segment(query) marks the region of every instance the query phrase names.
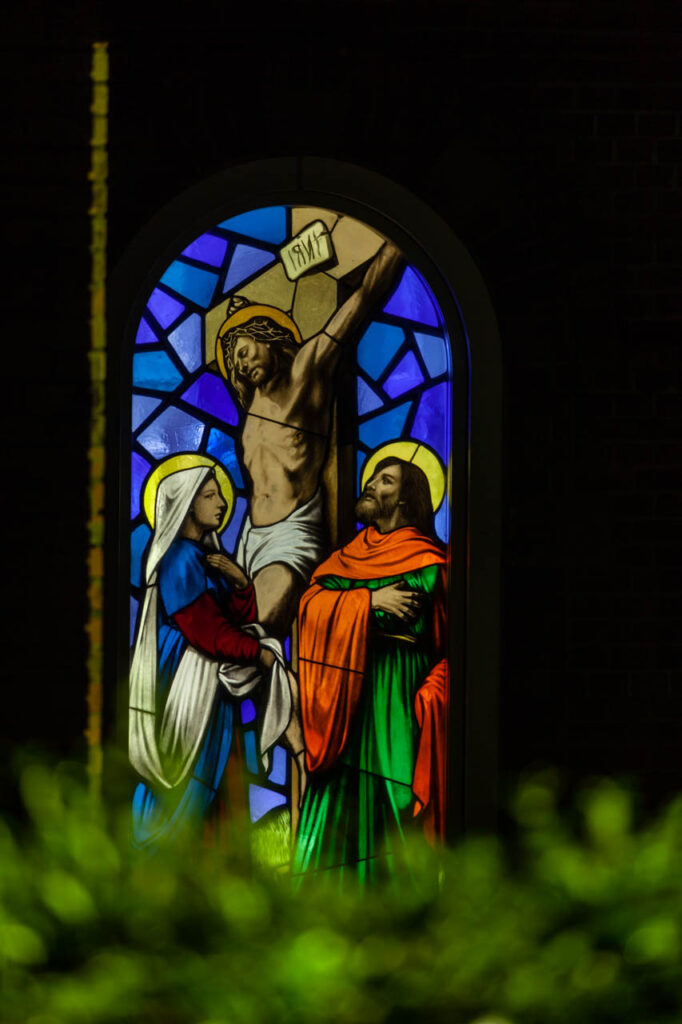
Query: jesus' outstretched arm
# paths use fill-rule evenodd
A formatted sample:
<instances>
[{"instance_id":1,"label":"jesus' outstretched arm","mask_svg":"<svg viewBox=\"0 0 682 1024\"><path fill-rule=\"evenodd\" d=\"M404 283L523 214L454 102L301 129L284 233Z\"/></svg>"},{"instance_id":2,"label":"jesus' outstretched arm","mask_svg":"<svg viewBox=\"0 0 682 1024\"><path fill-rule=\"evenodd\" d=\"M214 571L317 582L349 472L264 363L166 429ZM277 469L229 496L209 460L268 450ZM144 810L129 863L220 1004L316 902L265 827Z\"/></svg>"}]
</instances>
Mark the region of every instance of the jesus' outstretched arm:
<instances>
[{"instance_id":1,"label":"jesus' outstretched arm","mask_svg":"<svg viewBox=\"0 0 682 1024\"><path fill-rule=\"evenodd\" d=\"M404 259L398 249L391 242L386 241L367 269L361 285L333 315L320 333L312 338L300 349L292 369L294 375L306 376L312 372L325 375L332 372L340 356L342 346L353 338L354 334L375 304L385 296L404 264Z\"/></svg>"}]
</instances>

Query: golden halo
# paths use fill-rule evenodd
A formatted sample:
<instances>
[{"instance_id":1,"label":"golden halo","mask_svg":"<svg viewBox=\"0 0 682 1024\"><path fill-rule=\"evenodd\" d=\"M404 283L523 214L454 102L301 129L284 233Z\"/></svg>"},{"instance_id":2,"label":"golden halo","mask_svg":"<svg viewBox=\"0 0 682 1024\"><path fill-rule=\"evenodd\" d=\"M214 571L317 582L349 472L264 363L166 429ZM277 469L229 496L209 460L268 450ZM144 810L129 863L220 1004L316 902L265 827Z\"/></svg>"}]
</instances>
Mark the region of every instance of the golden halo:
<instances>
[{"instance_id":1,"label":"golden halo","mask_svg":"<svg viewBox=\"0 0 682 1024\"><path fill-rule=\"evenodd\" d=\"M223 466L215 460L207 456L194 453L182 453L166 459L155 468L149 477L145 485L143 500L144 511L151 528L154 529L155 521L155 511L157 491L161 481L173 473L195 467L204 466L212 468L215 472L220 489L225 499L227 507L223 520L217 530L219 534L226 526L231 516L234 506L234 488L230 478Z\"/></svg>"},{"instance_id":2,"label":"golden halo","mask_svg":"<svg viewBox=\"0 0 682 1024\"><path fill-rule=\"evenodd\" d=\"M279 308L260 304L254 304L240 308L223 322L216 337L216 357L220 371L224 378L228 380L228 372L225 364L224 355L221 343L223 336L234 327L238 326L257 316L268 317L292 333L297 344L302 344L302 338L299 328L291 317Z\"/></svg>"},{"instance_id":3,"label":"golden halo","mask_svg":"<svg viewBox=\"0 0 682 1024\"><path fill-rule=\"evenodd\" d=\"M432 507L435 514L442 502L445 492L445 472L442 462L433 450L421 442L405 440L390 442L377 449L368 456L361 473L361 490L364 490L366 483L371 477L377 464L383 459L389 457L394 457L416 464L425 474L429 484Z\"/></svg>"}]
</instances>

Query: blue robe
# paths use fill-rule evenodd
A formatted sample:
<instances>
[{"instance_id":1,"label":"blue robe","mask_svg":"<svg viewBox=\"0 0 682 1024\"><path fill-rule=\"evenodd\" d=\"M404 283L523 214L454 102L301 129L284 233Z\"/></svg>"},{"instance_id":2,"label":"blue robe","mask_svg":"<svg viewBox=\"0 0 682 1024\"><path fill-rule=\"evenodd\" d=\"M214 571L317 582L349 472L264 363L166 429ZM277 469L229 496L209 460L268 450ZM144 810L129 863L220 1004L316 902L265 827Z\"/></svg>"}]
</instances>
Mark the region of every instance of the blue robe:
<instances>
[{"instance_id":1,"label":"blue robe","mask_svg":"<svg viewBox=\"0 0 682 1024\"><path fill-rule=\"evenodd\" d=\"M137 785L133 798L133 845L138 848L151 848L159 842L171 840L186 829L198 826L208 813L224 773L232 742L235 704L222 687L217 694L204 739L191 773L185 780L171 790L153 787L147 781ZM184 538L177 538L168 549L157 570L159 592L157 638L157 724L161 722L166 701L172 681L188 642L171 618L177 612L191 604L204 593L211 592L221 608L226 609L231 588L222 575L211 569L205 561L207 550L197 542Z\"/></svg>"}]
</instances>

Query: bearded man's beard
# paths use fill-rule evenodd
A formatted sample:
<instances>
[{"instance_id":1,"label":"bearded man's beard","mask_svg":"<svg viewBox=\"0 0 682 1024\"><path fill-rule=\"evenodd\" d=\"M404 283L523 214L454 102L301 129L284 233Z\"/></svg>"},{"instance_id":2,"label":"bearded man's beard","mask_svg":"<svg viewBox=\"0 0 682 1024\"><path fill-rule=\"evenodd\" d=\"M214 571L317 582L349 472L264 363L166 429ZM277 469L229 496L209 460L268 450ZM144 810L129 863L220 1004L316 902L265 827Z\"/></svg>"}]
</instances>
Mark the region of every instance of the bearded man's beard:
<instances>
[{"instance_id":1,"label":"bearded man's beard","mask_svg":"<svg viewBox=\"0 0 682 1024\"><path fill-rule=\"evenodd\" d=\"M370 525L375 523L379 519L390 518L398 504L398 497L394 500L389 501L366 494L363 494L356 503L355 510L355 515L357 520L364 525Z\"/></svg>"}]
</instances>

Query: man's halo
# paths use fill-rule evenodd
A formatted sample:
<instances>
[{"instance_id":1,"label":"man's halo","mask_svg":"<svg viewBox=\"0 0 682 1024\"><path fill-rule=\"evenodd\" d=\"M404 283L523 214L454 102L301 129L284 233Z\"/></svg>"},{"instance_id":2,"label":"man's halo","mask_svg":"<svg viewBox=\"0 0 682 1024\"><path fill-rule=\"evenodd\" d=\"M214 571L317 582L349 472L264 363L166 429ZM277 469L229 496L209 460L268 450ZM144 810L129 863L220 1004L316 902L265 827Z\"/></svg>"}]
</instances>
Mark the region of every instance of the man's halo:
<instances>
[{"instance_id":1,"label":"man's halo","mask_svg":"<svg viewBox=\"0 0 682 1024\"><path fill-rule=\"evenodd\" d=\"M218 484L226 502L227 508L221 524L217 529L218 534L222 531L228 523L234 508L234 488L230 478L223 466L215 460L207 456L194 453L182 453L166 459L156 467L150 475L145 485L143 500L143 506L146 517L153 530L155 525L156 498L159 485L163 479L176 472L200 466L206 466L214 470Z\"/></svg>"},{"instance_id":2,"label":"man's halo","mask_svg":"<svg viewBox=\"0 0 682 1024\"><path fill-rule=\"evenodd\" d=\"M302 344L302 338L299 328L291 317L279 308L260 304L252 304L239 309L225 320L219 329L216 339L216 359L221 373L225 379L229 379L222 346L222 340L225 334L234 327L238 326L255 317L268 317L291 332L297 344Z\"/></svg>"},{"instance_id":3,"label":"man's halo","mask_svg":"<svg viewBox=\"0 0 682 1024\"><path fill-rule=\"evenodd\" d=\"M422 442L408 441L394 441L386 444L377 449L368 456L361 473L361 491L365 488L366 484L373 474L376 466L382 460L389 457L395 457L417 465L425 474L429 484L432 508L435 514L442 502L445 492L445 472L442 462L433 450Z\"/></svg>"}]
</instances>

